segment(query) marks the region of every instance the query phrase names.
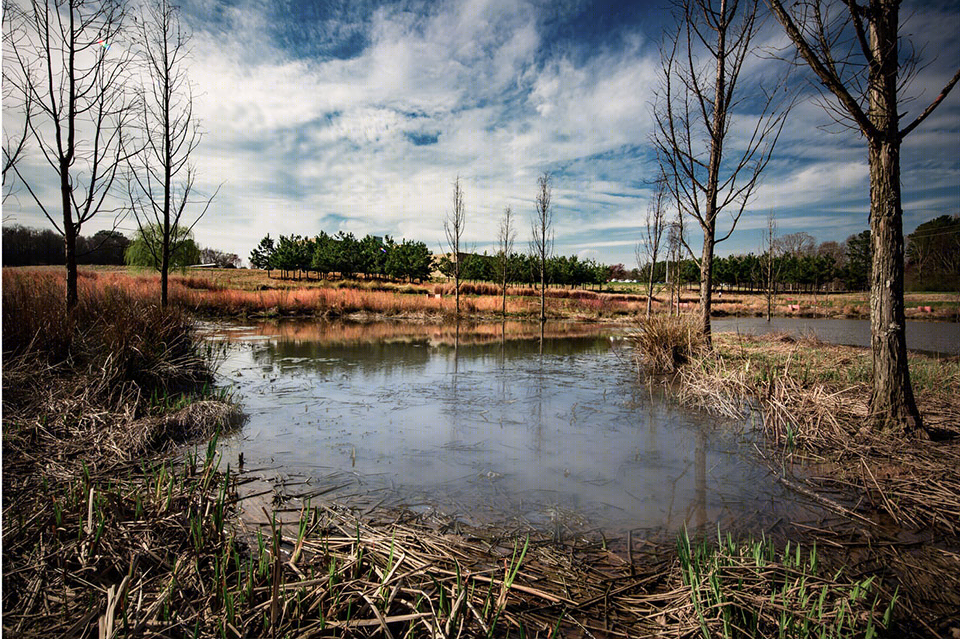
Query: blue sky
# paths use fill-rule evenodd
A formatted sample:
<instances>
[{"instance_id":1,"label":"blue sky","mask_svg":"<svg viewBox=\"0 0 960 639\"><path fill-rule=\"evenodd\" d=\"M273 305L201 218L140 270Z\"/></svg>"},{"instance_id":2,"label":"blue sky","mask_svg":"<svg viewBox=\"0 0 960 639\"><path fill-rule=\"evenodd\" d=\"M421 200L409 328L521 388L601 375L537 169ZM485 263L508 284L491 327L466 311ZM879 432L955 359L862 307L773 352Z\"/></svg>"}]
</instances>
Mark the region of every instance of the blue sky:
<instances>
[{"instance_id":1,"label":"blue sky","mask_svg":"<svg viewBox=\"0 0 960 639\"><path fill-rule=\"evenodd\" d=\"M651 101L658 82L659 40L672 21L665 2L474 0L439 2L262 2L203 0L184 5L184 19L194 34L189 72L196 89L195 112L206 135L195 154L201 192L223 186L208 215L193 229L200 244L238 253L244 260L262 235L347 231L420 239L439 252L454 179L461 176L467 215L465 242L479 251L493 250L502 209L510 205L520 221L517 249L526 249L538 174L552 174L557 252L632 266L656 167L651 155ZM768 211L775 213L781 234L804 230L820 240L841 240L868 227L869 189L865 146L855 133L822 130L831 120L815 102L812 87L797 84L805 96L792 112L762 183L731 239L717 247L720 255L757 250ZM907 138L903 151L905 231L935 216L960 212L960 90L955 90L937 112ZM921 97L905 106L914 114L935 96L960 63L960 7L925 3L902 11L909 18L903 32L923 34L926 66L913 83L912 93ZM42 227L49 225L22 191L4 204L4 221ZM756 58L746 65L747 82L781 71L780 61ZM766 45L784 44L784 38L772 23L760 36ZM55 177L40 172L41 191L56 200ZM83 229L87 235L113 222L104 215ZM136 224L128 219L120 227L131 231Z\"/></svg>"}]
</instances>

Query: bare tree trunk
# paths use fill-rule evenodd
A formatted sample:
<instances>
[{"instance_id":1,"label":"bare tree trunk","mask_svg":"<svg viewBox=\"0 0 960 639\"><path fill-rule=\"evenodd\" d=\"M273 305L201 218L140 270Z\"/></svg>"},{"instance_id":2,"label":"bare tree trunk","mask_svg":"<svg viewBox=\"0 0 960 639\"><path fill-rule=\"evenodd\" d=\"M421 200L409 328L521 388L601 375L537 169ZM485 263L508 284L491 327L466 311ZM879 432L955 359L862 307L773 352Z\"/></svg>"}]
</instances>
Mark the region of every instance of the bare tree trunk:
<instances>
[{"instance_id":1,"label":"bare tree trunk","mask_svg":"<svg viewBox=\"0 0 960 639\"><path fill-rule=\"evenodd\" d=\"M712 262L715 246L712 232L705 232L701 261L700 286L700 317L701 329L707 346L711 347L711 324L710 319L712 303L712 279L713 273Z\"/></svg>"},{"instance_id":2,"label":"bare tree trunk","mask_svg":"<svg viewBox=\"0 0 960 639\"><path fill-rule=\"evenodd\" d=\"M539 263L540 277L540 318L541 326L546 323L545 305L546 265L552 249L552 226L551 191L549 174L545 173L538 180L538 193L536 199L536 215L532 224L532 244Z\"/></svg>"},{"instance_id":3,"label":"bare tree trunk","mask_svg":"<svg viewBox=\"0 0 960 639\"><path fill-rule=\"evenodd\" d=\"M44 215L64 237L66 272L66 307L71 312L78 303L78 278L76 242L83 224L95 216L111 193L118 166L123 160L123 139L130 108L124 85L124 72L130 61L130 53L117 51L112 54L93 46L90 42L108 42L119 34L124 17L124 3L53 2L37 0L18 10L9 23L10 30L22 29L22 37L7 37L5 26L3 79L5 103L9 97L22 105L27 123L25 131L36 144L40 155L60 179L60 216L47 206L31 183L20 171L16 161L24 148L25 140L10 151L5 149L4 170L12 169Z\"/></svg>"},{"instance_id":4,"label":"bare tree trunk","mask_svg":"<svg viewBox=\"0 0 960 639\"><path fill-rule=\"evenodd\" d=\"M509 206L504 209L504 216L500 223L498 236L500 252L500 263L502 279L502 316L505 321L506 315L507 275L511 251L512 253L515 236L515 230L512 224L512 211Z\"/></svg>"},{"instance_id":5,"label":"bare tree trunk","mask_svg":"<svg viewBox=\"0 0 960 639\"><path fill-rule=\"evenodd\" d=\"M463 205L463 190L458 175L453 185L453 209L444 221L445 233L449 250L453 253L454 263L456 317L458 322L460 317L460 285L461 263L461 250L460 245L465 223L465 213Z\"/></svg>"},{"instance_id":6,"label":"bare tree trunk","mask_svg":"<svg viewBox=\"0 0 960 639\"><path fill-rule=\"evenodd\" d=\"M922 434L922 425L913 394L907 362L903 292L904 256L900 183L900 146L903 139L935 110L960 79L959 69L937 97L905 127L900 128L899 121L908 114L898 112L898 88L910 80L899 75L902 68L909 69L917 59L908 55L902 61L898 52L900 2L896 0L872 0L867 9L850 0L847 4L849 15L846 20L827 23L819 18L824 14L818 3L814 3L812 12L805 6L791 5L789 12L780 0L768 0L771 9L806 63L839 103L833 114L842 112L849 117L850 125L867 140L871 182L871 342L874 372L870 408L875 427L898 430L907 434ZM852 26L858 47L841 48L839 35Z\"/></svg>"},{"instance_id":7,"label":"bare tree trunk","mask_svg":"<svg viewBox=\"0 0 960 639\"><path fill-rule=\"evenodd\" d=\"M166 307L168 300L168 278L170 259L170 237L169 218L167 218L163 234L164 232L161 260L161 307Z\"/></svg>"},{"instance_id":8,"label":"bare tree trunk","mask_svg":"<svg viewBox=\"0 0 960 639\"><path fill-rule=\"evenodd\" d=\"M650 267L650 271L648 283L648 291L646 307L646 316L649 320L651 314L652 306L652 296L654 281L654 277L655 263L651 263Z\"/></svg>"},{"instance_id":9,"label":"bare tree trunk","mask_svg":"<svg viewBox=\"0 0 960 639\"><path fill-rule=\"evenodd\" d=\"M61 161L60 178L60 186L63 211L63 230L66 272L66 307L69 313L75 308L78 302L78 273L76 257L76 240L78 233L72 217L73 208L71 201L72 188L70 182L69 161Z\"/></svg>"},{"instance_id":10,"label":"bare tree trunk","mask_svg":"<svg viewBox=\"0 0 960 639\"><path fill-rule=\"evenodd\" d=\"M904 287L904 251L899 166L899 138L894 128L894 139L869 144L869 161L871 180L871 341L874 376L870 404L872 416L882 425L904 424L909 432L920 431L921 420L912 389L909 371L905 336Z\"/></svg>"},{"instance_id":11,"label":"bare tree trunk","mask_svg":"<svg viewBox=\"0 0 960 639\"><path fill-rule=\"evenodd\" d=\"M725 138L732 130L731 120L743 99L738 84L743 64L756 46L751 41L759 30L757 0L677 0L679 22L677 30L662 49L662 83L654 113L656 127L655 142L670 194L683 212L697 220L704 234L703 249L700 258L700 322L707 346L711 346L710 316L712 304L713 258L716 244L729 238L759 183L761 173L769 161L790 106L780 103L781 90L764 91L764 97L747 144L735 150L725 148ZM730 227L717 236L718 219L723 210L731 214ZM693 257L693 251L683 241L683 245Z\"/></svg>"}]
</instances>

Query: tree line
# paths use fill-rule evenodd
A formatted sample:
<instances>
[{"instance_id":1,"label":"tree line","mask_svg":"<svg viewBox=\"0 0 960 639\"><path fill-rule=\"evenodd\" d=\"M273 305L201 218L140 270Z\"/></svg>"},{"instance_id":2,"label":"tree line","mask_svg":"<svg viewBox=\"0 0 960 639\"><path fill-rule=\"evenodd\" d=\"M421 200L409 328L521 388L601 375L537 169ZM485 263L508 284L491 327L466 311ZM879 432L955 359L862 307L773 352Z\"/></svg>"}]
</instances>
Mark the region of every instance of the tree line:
<instances>
[{"instance_id":1,"label":"tree line","mask_svg":"<svg viewBox=\"0 0 960 639\"><path fill-rule=\"evenodd\" d=\"M149 247L151 242L155 243L160 230L154 226L146 226L136 232L133 240L117 230L100 230L92 236L77 236L76 241L76 260L79 265L126 265L159 269L160 265L155 254ZM62 235L50 229L37 229L15 224L2 228L3 266L65 265L65 248ZM191 233L175 228L173 235L177 239L170 254L169 264L170 268L182 268L199 264L213 265L219 268L239 268L242 262L236 254L197 245Z\"/></svg>"},{"instance_id":2,"label":"tree line","mask_svg":"<svg viewBox=\"0 0 960 639\"><path fill-rule=\"evenodd\" d=\"M426 281L436 269L445 277L454 277L457 261L450 254L435 259L424 242L408 240L398 242L391 237L367 235L359 239L352 233L340 232L334 235L322 232L313 238L298 235L282 236L275 240L268 234L249 255L252 268L280 272L280 278L295 278L315 276L325 278L336 276L348 278L360 275L371 278L386 278L409 281ZM591 285L601 286L609 280L610 268L591 259L582 260L575 256L550 256L546 262L546 280L548 284L576 287ZM500 282L502 278L502 255L490 255L482 254L460 253L460 279L466 281ZM511 252L505 261L507 284L534 284L539 282L540 272L537 255Z\"/></svg>"},{"instance_id":3,"label":"tree line","mask_svg":"<svg viewBox=\"0 0 960 639\"><path fill-rule=\"evenodd\" d=\"M252 268L268 270L279 270L281 277L300 277L314 273L321 277L328 278L335 274L345 278L361 275L372 277L411 281L429 279L433 269L433 258L426 244L418 241L403 240L399 243L389 236L382 237L369 235L359 239L351 233L340 232L333 236L323 231L313 238L298 235L280 236L276 241L267 234L249 256Z\"/></svg>"},{"instance_id":4,"label":"tree line","mask_svg":"<svg viewBox=\"0 0 960 639\"><path fill-rule=\"evenodd\" d=\"M62 235L50 229L36 229L18 225L9 225L2 228L2 266L63 265L65 261L64 241ZM76 259L79 264L90 265L94 264L113 265L124 265L124 254L132 241L121 233L116 231L101 230L92 236L77 236L76 241Z\"/></svg>"},{"instance_id":5,"label":"tree line","mask_svg":"<svg viewBox=\"0 0 960 639\"><path fill-rule=\"evenodd\" d=\"M601 286L610 280L610 267L590 259L583 260L575 256L550 256L546 258L545 279L546 284L572 287ZM462 280L471 281L502 282L503 256L485 254L463 254L460 276ZM534 285L540 282L540 269L537 255L512 252L505 259L506 280L508 284ZM451 257L443 256L438 261L438 270L447 277L452 277L454 265Z\"/></svg>"},{"instance_id":6,"label":"tree line","mask_svg":"<svg viewBox=\"0 0 960 639\"><path fill-rule=\"evenodd\" d=\"M764 291L772 284L779 290L805 291L840 290L866 290L869 284L870 264L870 232L866 230L858 234L852 235L844 242L827 241L817 245L813 237L806 233L797 233L775 239L772 248L757 254L751 253L712 258L712 282L715 288L719 285L754 291ZM699 283L701 269L697 260L688 259L679 261L679 280L681 284ZM658 261L653 268L653 281L664 282L677 277L677 261ZM634 279L647 281L652 263L648 261L632 273ZM771 274L775 274L775 281L771 282Z\"/></svg>"}]
</instances>

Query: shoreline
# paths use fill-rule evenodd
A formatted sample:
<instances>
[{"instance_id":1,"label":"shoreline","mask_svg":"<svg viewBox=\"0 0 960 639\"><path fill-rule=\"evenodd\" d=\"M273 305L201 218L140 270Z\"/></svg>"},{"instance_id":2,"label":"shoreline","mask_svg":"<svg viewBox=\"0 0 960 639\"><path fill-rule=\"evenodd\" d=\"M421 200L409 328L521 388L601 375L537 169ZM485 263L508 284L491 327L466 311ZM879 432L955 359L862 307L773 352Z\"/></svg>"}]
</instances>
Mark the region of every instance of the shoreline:
<instances>
[{"instance_id":1,"label":"shoreline","mask_svg":"<svg viewBox=\"0 0 960 639\"><path fill-rule=\"evenodd\" d=\"M931 439L905 439L866 428L870 368L868 348L824 344L814 339L784 335L757 336L714 333L714 353L697 355L680 367L674 378L680 404L729 417L757 409L762 416L761 432L767 444L756 450L779 482L834 512L843 525L815 536L827 552L839 552L843 564L859 563L864 572L884 582L889 593L896 589L907 612L920 626L914 631L939 637L960 630L960 503L960 356L938 357L911 354L910 368L918 403Z\"/></svg>"}]
</instances>

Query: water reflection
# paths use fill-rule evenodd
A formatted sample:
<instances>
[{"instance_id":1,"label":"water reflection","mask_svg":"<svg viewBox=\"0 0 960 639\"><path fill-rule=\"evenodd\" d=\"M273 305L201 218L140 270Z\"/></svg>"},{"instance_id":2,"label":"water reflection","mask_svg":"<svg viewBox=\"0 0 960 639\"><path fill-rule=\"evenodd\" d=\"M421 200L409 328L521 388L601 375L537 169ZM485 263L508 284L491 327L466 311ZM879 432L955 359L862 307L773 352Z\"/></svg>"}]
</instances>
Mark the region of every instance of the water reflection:
<instances>
[{"instance_id":1,"label":"water reflection","mask_svg":"<svg viewBox=\"0 0 960 639\"><path fill-rule=\"evenodd\" d=\"M753 460L732 427L678 409L652 389L637 384L633 367L618 350L619 338L608 329L579 325L541 326L508 322L496 324L448 326L309 324L264 324L221 331L216 334L229 342L228 357L220 372L240 391L249 418L241 435L228 444L230 454L244 453L248 467L260 466L268 476L300 476L317 490L341 486L329 496L342 499L376 490L383 504L436 508L478 523L516 519L556 529L557 535L577 520L615 530L711 525L717 521L755 527L778 518L789 505L783 492Z\"/></svg>"}]
</instances>

